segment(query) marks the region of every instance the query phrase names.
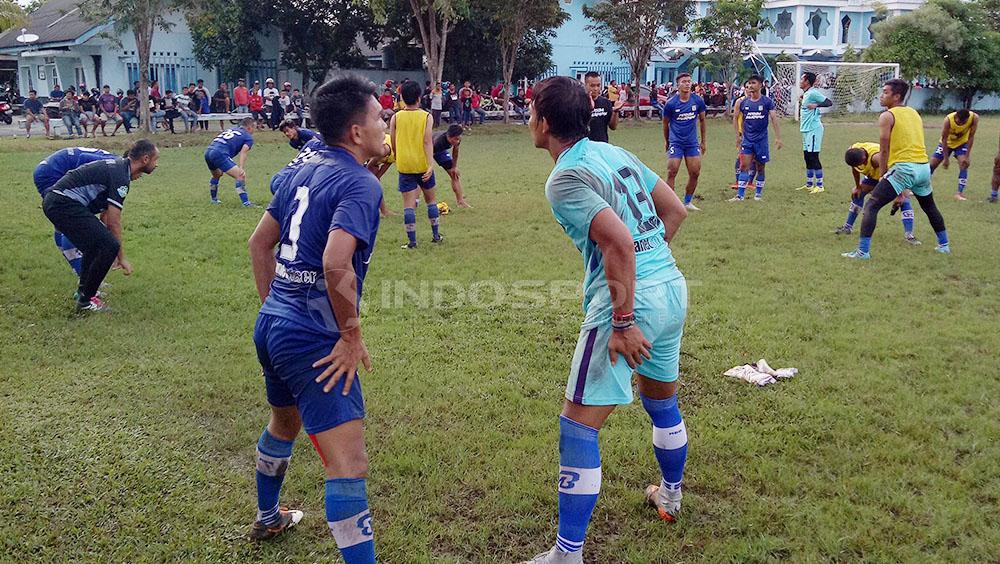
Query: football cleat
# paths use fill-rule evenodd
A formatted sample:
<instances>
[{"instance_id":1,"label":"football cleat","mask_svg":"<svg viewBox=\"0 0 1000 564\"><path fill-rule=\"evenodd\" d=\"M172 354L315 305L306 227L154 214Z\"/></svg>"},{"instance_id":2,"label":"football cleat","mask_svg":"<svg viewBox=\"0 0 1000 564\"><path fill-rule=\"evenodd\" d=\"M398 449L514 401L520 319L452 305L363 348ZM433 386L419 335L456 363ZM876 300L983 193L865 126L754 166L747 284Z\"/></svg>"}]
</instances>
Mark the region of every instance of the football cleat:
<instances>
[{"instance_id":1,"label":"football cleat","mask_svg":"<svg viewBox=\"0 0 1000 564\"><path fill-rule=\"evenodd\" d=\"M871 253L862 251L859 249L853 251L840 254L842 257L860 260L869 260L871 257Z\"/></svg>"},{"instance_id":2,"label":"football cleat","mask_svg":"<svg viewBox=\"0 0 1000 564\"><path fill-rule=\"evenodd\" d=\"M735 196L731 198L726 201L733 202L740 202L744 201L744 197L736 196Z\"/></svg>"},{"instance_id":3,"label":"football cleat","mask_svg":"<svg viewBox=\"0 0 1000 564\"><path fill-rule=\"evenodd\" d=\"M921 241L916 238L912 233L904 234L904 240L911 245L915 246L922 245Z\"/></svg>"},{"instance_id":4,"label":"football cleat","mask_svg":"<svg viewBox=\"0 0 1000 564\"><path fill-rule=\"evenodd\" d=\"M763 198L761 194L755 194L753 198L754 201L762 201Z\"/></svg>"},{"instance_id":5,"label":"football cleat","mask_svg":"<svg viewBox=\"0 0 1000 564\"><path fill-rule=\"evenodd\" d=\"M950 245L948 244L940 245L940 244L935 247L935 250L939 253L945 254L949 254L951 253L950 249Z\"/></svg>"},{"instance_id":6,"label":"football cleat","mask_svg":"<svg viewBox=\"0 0 1000 564\"><path fill-rule=\"evenodd\" d=\"M648 505L656 508L659 518L666 522L672 523L676 522L680 512L682 493L680 490L664 490L665 495L661 495L661 486L655 485L650 485L645 490L645 498Z\"/></svg>"},{"instance_id":7,"label":"football cleat","mask_svg":"<svg viewBox=\"0 0 1000 564\"><path fill-rule=\"evenodd\" d=\"M809 194L817 194L824 193L826 188L819 186L809 190Z\"/></svg>"},{"instance_id":8,"label":"football cleat","mask_svg":"<svg viewBox=\"0 0 1000 564\"><path fill-rule=\"evenodd\" d=\"M101 300L95 296L89 302L85 304L78 301L76 303L75 311L79 313L86 312L100 312L107 311L107 305Z\"/></svg>"},{"instance_id":9,"label":"football cleat","mask_svg":"<svg viewBox=\"0 0 1000 564\"><path fill-rule=\"evenodd\" d=\"M409 242L401 246L402 249L413 249L417 248L417 244L416 242L410 243Z\"/></svg>"},{"instance_id":10,"label":"football cleat","mask_svg":"<svg viewBox=\"0 0 1000 564\"><path fill-rule=\"evenodd\" d=\"M838 235L848 235L853 233L853 227L845 225L834 230L832 233Z\"/></svg>"},{"instance_id":11,"label":"football cleat","mask_svg":"<svg viewBox=\"0 0 1000 564\"><path fill-rule=\"evenodd\" d=\"M301 521L304 515L303 511L297 510L289 510L286 508L280 508L279 511L280 520L275 524L271 525L267 525L260 521L256 521L252 526L249 536L250 540L257 541L269 540L291 529Z\"/></svg>"},{"instance_id":12,"label":"football cleat","mask_svg":"<svg viewBox=\"0 0 1000 564\"><path fill-rule=\"evenodd\" d=\"M438 235L433 237L431 241L433 243L439 243L443 241L443 235L439 233Z\"/></svg>"},{"instance_id":13,"label":"football cleat","mask_svg":"<svg viewBox=\"0 0 1000 564\"><path fill-rule=\"evenodd\" d=\"M549 551L537 555L530 560L521 562L521 564L583 564L582 551L578 551L569 553L560 551L557 547L552 547Z\"/></svg>"},{"instance_id":14,"label":"football cleat","mask_svg":"<svg viewBox=\"0 0 1000 564\"><path fill-rule=\"evenodd\" d=\"M212 205L217 205L221 204L221 200L217 199L212 199L211 202Z\"/></svg>"},{"instance_id":15,"label":"football cleat","mask_svg":"<svg viewBox=\"0 0 1000 564\"><path fill-rule=\"evenodd\" d=\"M996 196L992 196L987 199L988 204L989 203L997 203L998 201L998 197Z\"/></svg>"},{"instance_id":16,"label":"football cleat","mask_svg":"<svg viewBox=\"0 0 1000 564\"><path fill-rule=\"evenodd\" d=\"M700 208L699 208L692 203L689 203L685 205L686 210L697 211L701 211Z\"/></svg>"}]
</instances>

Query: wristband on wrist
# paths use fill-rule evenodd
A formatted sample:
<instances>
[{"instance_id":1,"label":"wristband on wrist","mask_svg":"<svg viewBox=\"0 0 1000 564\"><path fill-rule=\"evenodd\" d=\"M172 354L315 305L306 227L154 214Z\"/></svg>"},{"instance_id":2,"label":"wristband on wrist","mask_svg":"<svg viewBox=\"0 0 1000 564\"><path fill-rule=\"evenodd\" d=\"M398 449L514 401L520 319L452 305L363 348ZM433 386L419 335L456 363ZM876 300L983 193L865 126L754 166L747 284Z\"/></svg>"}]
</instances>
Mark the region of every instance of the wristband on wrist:
<instances>
[{"instance_id":1,"label":"wristband on wrist","mask_svg":"<svg viewBox=\"0 0 1000 564\"><path fill-rule=\"evenodd\" d=\"M622 314L613 314L612 319L612 327L614 331L625 331L636 325L634 312L629 312Z\"/></svg>"}]
</instances>

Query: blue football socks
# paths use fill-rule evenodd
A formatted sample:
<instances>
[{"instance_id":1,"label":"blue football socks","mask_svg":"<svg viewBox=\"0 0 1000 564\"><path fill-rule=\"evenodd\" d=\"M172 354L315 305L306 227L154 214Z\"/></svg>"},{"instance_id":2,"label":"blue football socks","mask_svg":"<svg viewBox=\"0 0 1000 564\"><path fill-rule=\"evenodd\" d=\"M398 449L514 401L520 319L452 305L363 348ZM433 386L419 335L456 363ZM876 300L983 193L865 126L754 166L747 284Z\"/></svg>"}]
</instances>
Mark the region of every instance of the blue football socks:
<instances>
[{"instance_id":1,"label":"blue football socks","mask_svg":"<svg viewBox=\"0 0 1000 564\"><path fill-rule=\"evenodd\" d=\"M967 184L968 174L968 168L964 168L959 171L958 177L958 193L963 194Z\"/></svg>"},{"instance_id":2,"label":"blue football socks","mask_svg":"<svg viewBox=\"0 0 1000 564\"><path fill-rule=\"evenodd\" d=\"M245 181L241 180L237 180L235 184L236 191L241 201L244 206L249 206L250 204L249 198L247 193L245 189Z\"/></svg>"},{"instance_id":3,"label":"blue football socks","mask_svg":"<svg viewBox=\"0 0 1000 564\"><path fill-rule=\"evenodd\" d=\"M601 463L598 439L598 430L560 416L560 465L558 505L559 509L558 534L555 546L562 552L576 552L582 550L588 525L597 501L601 484Z\"/></svg>"},{"instance_id":4,"label":"blue football socks","mask_svg":"<svg viewBox=\"0 0 1000 564\"><path fill-rule=\"evenodd\" d=\"M909 198L905 198L900 208L901 212L901 219L905 235L912 235L914 227L914 218L915 216L912 204Z\"/></svg>"},{"instance_id":5,"label":"blue football socks","mask_svg":"<svg viewBox=\"0 0 1000 564\"><path fill-rule=\"evenodd\" d=\"M865 253L869 253L871 245L871 237L860 236L859 240L859 244L858 249Z\"/></svg>"},{"instance_id":6,"label":"blue football socks","mask_svg":"<svg viewBox=\"0 0 1000 564\"><path fill-rule=\"evenodd\" d=\"M325 480L325 506L328 525L346 564L372 564L376 563L373 532L366 490L366 480L362 478L345 479L340 478Z\"/></svg>"},{"instance_id":7,"label":"blue football socks","mask_svg":"<svg viewBox=\"0 0 1000 564\"><path fill-rule=\"evenodd\" d=\"M862 193L857 197L852 199L844 226L848 228L852 228L858 216L863 208L866 194Z\"/></svg>"},{"instance_id":8,"label":"blue football socks","mask_svg":"<svg viewBox=\"0 0 1000 564\"><path fill-rule=\"evenodd\" d=\"M218 194L219 178L212 178L210 181L210 190L211 200L214 202L218 201Z\"/></svg>"},{"instance_id":9,"label":"blue football socks","mask_svg":"<svg viewBox=\"0 0 1000 564\"><path fill-rule=\"evenodd\" d=\"M684 197L684 204L687 205L691 204L693 198L693 194L688 194L686 193Z\"/></svg>"},{"instance_id":10,"label":"blue football socks","mask_svg":"<svg viewBox=\"0 0 1000 564\"><path fill-rule=\"evenodd\" d=\"M815 169L815 186L818 188L824 188L824 174L822 169Z\"/></svg>"},{"instance_id":11,"label":"blue football socks","mask_svg":"<svg viewBox=\"0 0 1000 564\"><path fill-rule=\"evenodd\" d=\"M439 220L440 212L436 202L434 201L427 204L427 213L432 229L432 234L435 239L439 237Z\"/></svg>"},{"instance_id":12,"label":"blue football socks","mask_svg":"<svg viewBox=\"0 0 1000 564\"><path fill-rule=\"evenodd\" d=\"M80 278L82 269L82 253L75 246L71 240L60 232L54 231L54 242L61 252L76 275Z\"/></svg>"},{"instance_id":13,"label":"blue football socks","mask_svg":"<svg viewBox=\"0 0 1000 564\"><path fill-rule=\"evenodd\" d=\"M756 176L756 180L755 193L757 197L761 197L765 184L765 172L763 168L757 172Z\"/></svg>"},{"instance_id":14,"label":"blue football socks","mask_svg":"<svg viewBox=\"0 0 1000 564\"><path fill-rule=\"evenodd\" d=\"M738 175L737 186L737 198L743 199L745 195L747 183L749 178L748 172L740 171Z\"/></svg>"},{"instance_id":15,"label":"blue football socks","mask_svg":"<svg viewBox=\"0 0 1000 564\"><path fill-rule=\"evenodd\" d=\"M810 188L813 187L814 181L814 169L806 169L806 187Z\"/></svg>"},{"instance_id":16,"label":"blue football socks","mask_svg":"<svg viewBox=\"0 0 1000 564\"><path fill-rule=\"evenodd\" d=\"M258 506L257 520L271 526L280 520L279 507L279 497L282 484L292 453L294 441L285 441L272 436L266 427L258 440L256 455L256 475Z\"/></svg>"},{"instance_id":17,"label":"blue football socks","mask_svg":"<svg viewBox=\"0 0 1000 564\"><path fill-rule=\"evenodd\" d=\"M640 394L642 405L651 418L653 426L653 442L654 452L662 473L662 486L670 490L679 490L681 486L687 451L687 432L678 406L676 394L667 399L655 400Z\"/></svg>"},{"instance_id":18,"label":"blue football socks","mask_svg":"<svg viewBox=\"0 0 1000 564\"><path fill-rule=\"evenodd\" d=\"M405 228L408 238L410 244L416 244L416 229L415 208L404 208L404 220Z\"/></svg>"}]
</instances>

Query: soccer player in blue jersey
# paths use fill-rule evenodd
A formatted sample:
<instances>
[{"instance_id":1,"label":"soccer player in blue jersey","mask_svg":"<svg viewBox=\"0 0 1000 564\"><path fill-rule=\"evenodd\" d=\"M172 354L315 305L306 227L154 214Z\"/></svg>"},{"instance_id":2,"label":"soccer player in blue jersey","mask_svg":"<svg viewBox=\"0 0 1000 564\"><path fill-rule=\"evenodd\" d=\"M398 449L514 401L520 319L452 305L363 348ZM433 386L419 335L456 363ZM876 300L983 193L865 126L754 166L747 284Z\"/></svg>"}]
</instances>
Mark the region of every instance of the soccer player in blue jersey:
<instances>
[{"instance_id":1,"label":"soccer player in blue jersey","mask_svg":"<svg viewBox=\"0 0 1000 564\"><path fill-rule=\"evenodd\" d=\"M285 119L279 127L280 131L289 139L289 144L293 149L300 150L311 140L318 136L315 132L309 129L299 126L297 121L292 119Z\"/></svg>"},{"instance_id":2,"label":"soccer player in blue jersey","mask_svg":"<svg viewBox=\"0 0 1000 564\"><path fill-rule=\"evenodd\" d=\"M363 432L364 404L357 372L359 364L371 371L371 363L361 331L359 303L378 228L381 185L363 163L384 155L385 127L372 83L351 74L327 82L316 91L310 115L328 145L320 146L279 187L249 242L255 280L262 305L253 336L263 373L267 399L271 409L270 421L259 438L256 457L257 517L249 537L263 541L283 533L303 519L303 512L279 506L280 490L297 435L303 426L324 465L326 521L346 564L375 563L372 523L366 488L368 464Z\"/></svg>"},{"instance_id":3,"label":"soccer player in blue jersey","mask_svg":"<svg viewBox=\"0 0 1000 564\"><path fill-rule=\"evenodd\" d=\"M783 145L780 138L779 126L773 102L770 98L761 94L762 78L756 74L747 79L746 87L747 95L736 109L742 116L743 132L740 153L740 171L737 184L737 195L728 201L743 201L748 182L751 163L756 163L756 187L754 200L761 200L765 181L765 168L770 159L768 133L768 122L774 127L776 148L780 150Z\"/></svg>"},{"instance_id":4,"label":"soccer player in blue jersey","mask_svg":"<svg viewBox=\"0 0 1000 564\"><path fill-rule=\"evenodd\" d=\"M583 255L585 270L584 319L575 352L560 420L559 520L555 547L530 561L534 563L583 563L582 546L601 485L601 459L597 432L616 406L633 402L632 377L635 372L642 403L652 420L653 449L660 468L660 485L647 488L646 497L664 521L676 520L681 506L681 484L687 449L687 435L676 398L680 345L687 308L686 282L675 264L669 244L688 212L670 187L631 153L609 144L591 141L587 137L592 105L582 84L568 77L553 77L536 84L529 126L535 146L547 150L556 163L544 188L556 219Z\"/></svg>"},{"instance_id":5,"label":"soccer player in blue jersey","mask_svg":"<svg viewBox=\"0 0 1000 564\"><path fill-rule=\"evenodd\" d=\"M44 197L44 193L70 171L90 162L101 160L116 160L117 156L105 150L85 147L70 147L55 152L44 159L36 166L33 176L34 183L40 195ZM78 278L81 274L82 262L82 254L69 238L55 229L53 238L56 245Z\"/></svg>"},{"instance_id":6,"label":"soccer player in blue jersey","mask_svg":"<svg viewBox=\"0 0 1000 564\"><path fill-rule=\"evenodd\" d=\"M286 179L294 175L297 170L314 154L326 144L323 141L322 136L316 135L302 146L295 158L273 176L270 182L270 190L272 195L276 194L277 190Z\"/></svg>"},{"instance_id":7,"label":"soccer player in blue jersey","mask_svg":"<svg viewBox=\"0 0 1000 564\"><path fill-rule=\"evenodd\" d=\"M692 93L691 74L683 73L677 76L678 92L666 102L662 112L663 118L663 132L668 161L668 173L667 184L673 189L682 158L685 162L688 176L684 200L685 207L690 210L700 210L691 202L696 191L701 168L701 156L706 152L706 104L700 96ZM697 121L698 131L695 127Z\"/></svg>"},{"instance_id":8,"label":"soccer player in blue jersey","mask_svg":"<svg viewBox=\"0 0 1000 564\"><path fill-rule=\"evenodd\" d=\"M210 182L211 204L219 204L218 193L219 179L225 174L235 179L236 192L245 208L253 206L246 191L245 185L246 181L245 166L247 154L252 147L254 142L252 135L257 122L252 118L244 118L238 127L228 129L220 133L209 145L204 154L205 161L212 175ZM239 155L238 166L232 159Z\"/></svg>"},{"instance_id":9,"label":"soccer player in blue jersey","mask_svg":"<svg viewBox=\"0 0 1000 564\"><path fill-rule=\"evenodd\" d=\"M796 190L808 190L810 194L816 194L824 192L824 178L820 156L824 131L819 108L832 106L832 102L815 87L816 77L815 73L805 71L800 78L799 87L804 91L800 103L800 130L803 142L803 154L806 166L806 184Z\"/></svg>"}]
</instances>

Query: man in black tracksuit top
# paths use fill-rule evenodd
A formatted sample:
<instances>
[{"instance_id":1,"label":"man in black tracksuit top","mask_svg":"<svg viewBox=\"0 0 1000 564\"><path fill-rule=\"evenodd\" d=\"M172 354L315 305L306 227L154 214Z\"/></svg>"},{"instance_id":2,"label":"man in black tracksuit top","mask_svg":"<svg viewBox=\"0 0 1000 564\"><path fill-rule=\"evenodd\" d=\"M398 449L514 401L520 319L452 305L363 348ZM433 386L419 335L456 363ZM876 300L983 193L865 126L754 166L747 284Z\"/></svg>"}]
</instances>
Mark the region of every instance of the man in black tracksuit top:
<instances>
[{"instance_id":1,"label":"man in black tracksuit top","mask_svg":"<svg viewBox=\"0 0 1000 564\"><path fill-rule=\"evenodd\" d=\"M82 267L76 299L76 311L99 311L104 309L103 303L92 300L104 278L116 261L127 276L134 270L126 258L122 245L121 212L132 180L138 179L143 173L150 174L157 166L158 150L149 140L138 140L121 159L92 162L72 170L44 193L43 212L56 228L71 240L82 253ZM106 211L107 226L94 216Z\"/></svg>"}]
</instances>

